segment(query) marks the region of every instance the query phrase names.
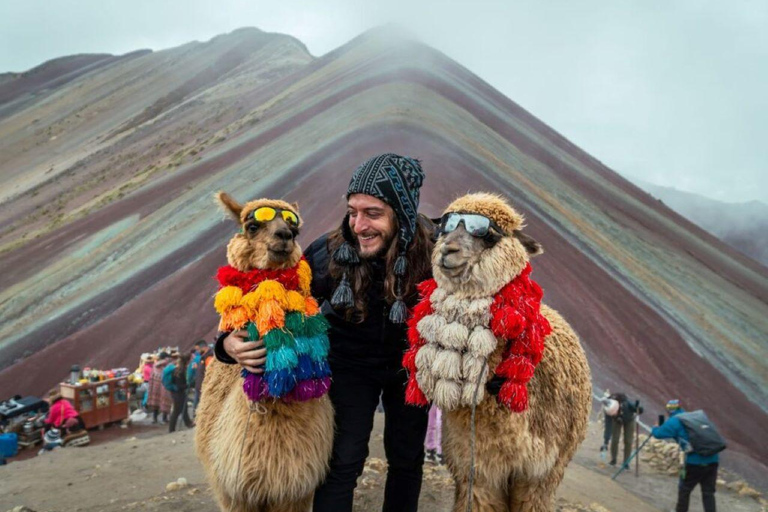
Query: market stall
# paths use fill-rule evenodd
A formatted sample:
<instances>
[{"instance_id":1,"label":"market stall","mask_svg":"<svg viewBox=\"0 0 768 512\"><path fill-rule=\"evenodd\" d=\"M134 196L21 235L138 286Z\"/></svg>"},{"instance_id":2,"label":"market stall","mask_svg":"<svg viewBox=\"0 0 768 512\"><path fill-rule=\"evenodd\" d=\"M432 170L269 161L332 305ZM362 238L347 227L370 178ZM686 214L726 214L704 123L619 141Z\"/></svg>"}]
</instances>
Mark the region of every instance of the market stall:
<instances>
[{"instance_id":1,"label":"market stall","mask_svg":"<svg viewBox=\"0 0 768 512\"><path fill-rule=\"evenodd\" d=\"M60 391L63 398L70 400L88 429L124 420L129 416L128 395L128 380L126 376L92 382L79 382L74 384L64 383L60 384Z\"/></svg>"}]
</instances>

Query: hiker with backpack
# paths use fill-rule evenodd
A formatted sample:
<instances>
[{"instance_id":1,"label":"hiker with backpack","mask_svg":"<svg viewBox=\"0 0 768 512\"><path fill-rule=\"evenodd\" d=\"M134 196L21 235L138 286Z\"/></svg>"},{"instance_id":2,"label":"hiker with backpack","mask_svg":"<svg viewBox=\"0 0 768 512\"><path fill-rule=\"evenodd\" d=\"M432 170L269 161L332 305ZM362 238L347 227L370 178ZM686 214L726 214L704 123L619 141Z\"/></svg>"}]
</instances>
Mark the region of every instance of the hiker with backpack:
<instances>
[{"instance_id":1,"label":"hiker with backpack","mask_svg":"<svg viewBox=\"0 0 768 512\"><path fill-rule=\"evenodd\" d=\"M639 405L639 401L631 402L625 393L614 393L609 398L618 402L618 410L612 418L611 447L610 445L611 456L610 465L615 467L617 459L619 439L623 437L624 448L623 453L623 463L626 463L633 451L632 446L636 428L636 421L637 415L642 413L643 409Z\"/></svg>"},{"instance_id":2,"label":"hiker with backpack","mask_svg":"<svg viewBox=\"0 0 768 512\"><path fill-rule=\"evenodd\" d=\"M670 400L666 406L670 418L659 426L654 427L651 432L652 437L659 439L673 439L678 443L685 454L685 467L680 476L676 512L687 512L691 493L697 484L701 485L703 507L705 512L716 512L715 496L719 457L718 453L726 447L725 441L703 411L699 410L688 413L681 408L679 400Z\"/></svg>"}]
</instances>

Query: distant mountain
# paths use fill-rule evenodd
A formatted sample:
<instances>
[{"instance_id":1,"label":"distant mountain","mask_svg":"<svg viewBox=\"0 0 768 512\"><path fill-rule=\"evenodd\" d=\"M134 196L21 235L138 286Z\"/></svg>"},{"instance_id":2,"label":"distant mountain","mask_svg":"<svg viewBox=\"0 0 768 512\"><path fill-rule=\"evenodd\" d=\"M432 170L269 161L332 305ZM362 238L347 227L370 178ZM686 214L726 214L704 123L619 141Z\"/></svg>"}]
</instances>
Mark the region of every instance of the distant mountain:
<instances>
[{"instance_id":1,"label":"distant mountain","mask_svg":"<svg viewBox=\"0 0 768 512\"><path fill-rule=\"evenodd\" d=\"M675 189L652 184L630 176L631 181L703 229L724 241L737 250L768 267L768 204L758 201L739 203L726 203L696 194Z\"/></svg>"},{"instance_id":2,"label":"distant mountain","mask_svg":"<svg viewBox=\"0 0 768 512\"><path fill-rule=\"evenodd\" d=\"M421 210L436 217L451 199L472 189L504 193L527 217L527 232L542 243L546 253L534 260L534 278L542 284L546 302L561 311L584 341L596 385L641 397L651 415L670 397L679 397L688 407L705 407L729 440L730 453L768 461L768 446L761 441L768 419L768 270L700 228L609 169L456 62L389 27L371 30L326 55L314 58L296 38L249 28L171 49L112 60L84 61L50 72L45 80L5 79L0 86L12 99L0 104L0 310L0 388L4 393L43 392L64 376L70 366L134 366L142 352L167 344L184 346L215 333L216 317L211 300L216 288L212 275L225 261L225 245L236 227L213 205L213 192L226 189L242 200L272 195L298 201L306 221L301 244L339 225L345 206L342 198L352 170L368 156L389 150L421 158L426 171Z\"/></svg>"}]
</instances>

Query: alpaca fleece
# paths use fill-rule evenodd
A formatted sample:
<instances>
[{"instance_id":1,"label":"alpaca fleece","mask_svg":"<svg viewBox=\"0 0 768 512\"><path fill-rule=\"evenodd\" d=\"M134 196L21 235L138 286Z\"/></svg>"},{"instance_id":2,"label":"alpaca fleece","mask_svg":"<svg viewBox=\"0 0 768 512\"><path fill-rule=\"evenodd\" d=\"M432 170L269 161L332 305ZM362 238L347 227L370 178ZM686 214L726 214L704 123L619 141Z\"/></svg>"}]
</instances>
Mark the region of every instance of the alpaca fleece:
<instances>
[{"instance_id":1,"label":"alpaca fleece","mask_svg":"<svg viewBox=\"0 0 768 512\"><path fill-rule=\"evenodd\" d=\"M469 499L474 512L547 512L554 509L553 499L567 465L585 436L591 407L591 377L585 354L574 331L559 314L541 302L541 290L530 278L531 269L527 247L516 237L523 225L523 218L499 196L488 194L469 194L449 205L445 212L478 213L492 219L508 233L495 245L475 253L472 267L459 277L450 278L441 272L440 253L443 236L438 240L432 258L434 279L421 284L419 291L423 299L414 309L408 335L409 347L402 362L409 373L407 399L410 403L425 404L428 397L443 408L443 453L456 485L454 512L463 512ZM476 376L481 382L475 414L475 473L472 495L468 496L468 478L470 473L471 415ZM494 374L505 380L497 398L487 395L484 385ZM468 337L461 353L460 379L455 379L457 371L444 366L457 364L456 357L441 355L462 346L466 332ZM540 250L538 244L527 236L526 242ZM456 328L453 323L464 325L466 331Z\"/></svg>"},{"instance_id":2,"label":"alpaca fleece","mask_svg":"<svg viewBox=\"0 0 768 512\"><path fill-rule=\"evenodd\" d=\"M310 510L314 491L327 474L333 439L333 408L326 394L303 401L296 399L294 388L279 399L254 394L263 413L253 411L257 404L249 399L250 393L244 393L240 366L213 361L206 371L200 404L196 413L195 443L197 452L222 512L306 512ZM310 273L306 262L302 263L300 247L296 244L291 257L281 268L268 268L266 231L260 231L253 240L238 232L227 246L228 266L219 270L217 277L222 287L214 302L222 315L222 329L247 327L251 338L263 337L268 350L283 356L271 361L271 368L283 365L297 369L300 358L323 361L328 349L321 343L302 345L301 329L318 313L317 303L309 295ZM296 206L277 200L259 200L240 205L227 195L219 194L219 200L238 222L244 223L251 211L263 206L289 209L298 214ZM273 332L280 334L285 329L292 337L268 335ZM285 345L290 346L290 338L294 344L288 352L279 350ZM297 379L302 376L312 380L311 374L297 374Z\"/></svg>"}]
</instances>

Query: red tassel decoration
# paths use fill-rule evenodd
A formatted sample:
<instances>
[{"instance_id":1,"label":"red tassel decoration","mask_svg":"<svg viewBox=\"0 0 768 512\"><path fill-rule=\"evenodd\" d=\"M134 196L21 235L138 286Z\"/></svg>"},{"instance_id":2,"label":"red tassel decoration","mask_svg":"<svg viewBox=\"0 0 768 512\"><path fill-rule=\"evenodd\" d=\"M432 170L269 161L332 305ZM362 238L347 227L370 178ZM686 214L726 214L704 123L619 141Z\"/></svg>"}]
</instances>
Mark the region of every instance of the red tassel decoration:
<instances>
[{"instance_id":1,"label":"red tassel decoration","mask_svg":"<svg viewBox=\"0 0 768 512\"><path fill-rule=\"evenodd\" d=\"M511 381L506 381L502 386L498 396L498 401L502 404L507 407L513 412L521 412L528 408L528 392L525 384L516 383Z\"/></svg>"},{"instance_id":2,"label":"red tassel decoration","mask_svg":"<svg viewBox=\"0 0 768 512\"><path fill-rule=\"evenodd\" d=\"M416 381L415 374L411 372L407 385L405 395L405 401L407 404L419 406L425 406L429 404L427 399L423 392L419 387Z\"/></svg>"}]
</instances>

